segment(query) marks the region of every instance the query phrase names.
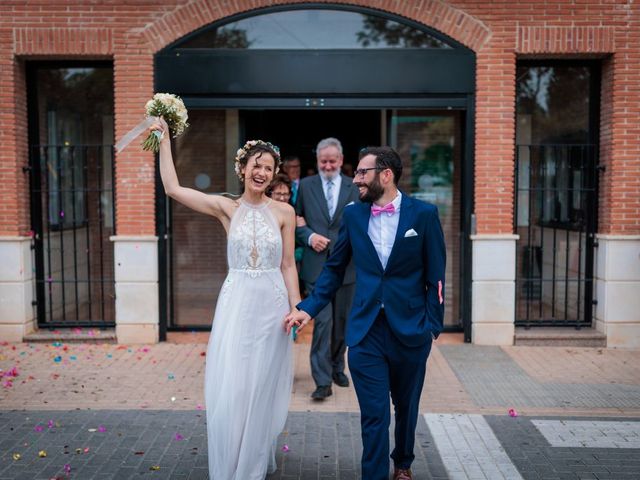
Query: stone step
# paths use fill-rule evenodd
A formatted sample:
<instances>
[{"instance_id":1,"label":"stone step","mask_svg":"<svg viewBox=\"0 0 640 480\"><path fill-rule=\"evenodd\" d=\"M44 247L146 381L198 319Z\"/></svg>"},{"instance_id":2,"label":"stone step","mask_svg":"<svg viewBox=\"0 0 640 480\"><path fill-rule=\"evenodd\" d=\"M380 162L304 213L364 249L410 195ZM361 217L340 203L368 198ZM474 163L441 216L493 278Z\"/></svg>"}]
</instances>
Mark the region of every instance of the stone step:
<instances>
[{"instance_id":1,"label":"stone step","mask_svg":"<svg viewBox=\"0 0 640 480\"><path fill-rule=\"evenodd\" d=\"M606 347L606 336L602 333L590 327L585 327L578 329L571 327L532 327L528 329L518 326L515 330L515 339L514 344L518 346L561 346L584 347Z\"/></svg>"},{"instance_id":2,"label":"stone step","mask_svg":"<svg viewBox=\"0 0 640 480\"><path fill-rule=\"evenodd\" d=\"M114 328L74 328L40 329L25 336L24 342L48 343L57 341L63 343L117 343L116 333Z\"/></svg>"}]
</instances>

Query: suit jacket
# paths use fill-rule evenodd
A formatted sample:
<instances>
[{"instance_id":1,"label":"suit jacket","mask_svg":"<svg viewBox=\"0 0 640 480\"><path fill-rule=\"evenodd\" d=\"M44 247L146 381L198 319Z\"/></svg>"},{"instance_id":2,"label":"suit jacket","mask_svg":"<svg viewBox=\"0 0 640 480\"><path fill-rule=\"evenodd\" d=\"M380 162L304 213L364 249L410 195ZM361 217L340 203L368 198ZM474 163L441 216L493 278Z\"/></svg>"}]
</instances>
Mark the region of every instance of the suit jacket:
<instances>
[{"instance_id":1,"label":"suit jacket","mask_svg":"<svg viewBox=\"0 0 640 480\"><path fill-rule=\"evenodd\" d=\"M315 283L327 259L328 255L334 248L338 237L339 229L345 206L352 202L359 202L359 193L351 178L341 174L341 184L335 214L331 220L323 190L321 177L317 175L303 178L300 182L296 207L297 215L304 217L307 225L296 229L296 238L299 244L304 246L300 276L304 282ZM319 253L315 252L308 244L308 238L313 232L323 235L331 240L328 249ZM344 284L354 283L356 276L352 265L346 269Z\"/></svg>"},{"instance_id":2,"label":"suit jacket","mask_svg":"<svg viewBox=\"0 0 640 480\"><path fill-rule=\"evenodd\" d=\"M346 331L346 344L351 347L358 344L368 332L383 305L388 323L392 331L403 344L413 347L424 344L431 336L437 337L443 328L444 308L444 292L446 253L443 234L436 207L403 194L398 227L393 247L384 270L368 233L368 226L370 215L370 203L352 204L345 209L338 240L310 296L297 306L314 317L331 299L341 283L349 262L353 258L357 274L356 289Z\"/></svg>"}]
</instances>

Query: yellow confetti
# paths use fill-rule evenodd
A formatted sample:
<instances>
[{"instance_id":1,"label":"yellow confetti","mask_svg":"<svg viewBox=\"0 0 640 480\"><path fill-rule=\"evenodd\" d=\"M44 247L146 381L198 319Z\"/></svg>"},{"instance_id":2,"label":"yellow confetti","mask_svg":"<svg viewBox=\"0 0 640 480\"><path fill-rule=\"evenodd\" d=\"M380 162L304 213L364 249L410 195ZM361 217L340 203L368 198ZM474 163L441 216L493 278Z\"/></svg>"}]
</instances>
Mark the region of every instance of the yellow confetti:
<instances>
[{"instance_id":1,"label":"yellow confetti","mask_svg":"<svg viewBox=\"0 0 640 480\"><path fill-rule=\"evenodd\" d=\"M156 465L154 465L150 467L151 472L152 471L156 471L160 470L160 466Z\"/></svg>"},{"instance_id":2,"label":"yellow confetti","mask_svg":"<svg viewBox=\"0 0 640 480\"><path fill-rule=\"evenodd\" d=\"M12 455L14 461L17 461L21 459L21 454L17 453L14 453L13 456Z\"/></svg>"},{"instance_id":3,"label":"yellow confetti","mask_svg":"<svg viewBox=\"0 0 640 480\"><path fill-rule=\"evenodd\" d=\"M40 452L39 450L38 456L41 458L47 457L47 452L45 450L41 450Z\"/></svg>"}]
</instances>

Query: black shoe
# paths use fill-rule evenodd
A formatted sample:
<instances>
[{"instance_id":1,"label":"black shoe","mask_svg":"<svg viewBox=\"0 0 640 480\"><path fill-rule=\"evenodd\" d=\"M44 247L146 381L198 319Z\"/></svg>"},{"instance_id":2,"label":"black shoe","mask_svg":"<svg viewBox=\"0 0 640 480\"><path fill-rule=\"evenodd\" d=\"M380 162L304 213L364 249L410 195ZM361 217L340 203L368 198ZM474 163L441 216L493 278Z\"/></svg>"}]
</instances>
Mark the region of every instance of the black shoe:
<instances>
[{"instance_id":1,"label":"black shoe","mask_svg":"<svg viewBox=\"0 0 640 480\"><path fill-rule=\"evenodd\" d=\"M311 394L311 398L315 400L323 400L328 397L332 395L332 391L331 386L318 386L315 391Z\"/></svg>"},{"instance_id":2,"label":"black shoe","mask_svg":"<svg viewBox=\"0 0 640 480\"><path fill-rule=\"evenodd\" d=\"M349 379L344 373L340 372L338 373L334 373L333 375L333 379L334 383L341 387L348 387L349 385Z\"/></svg>"}]
</instances>

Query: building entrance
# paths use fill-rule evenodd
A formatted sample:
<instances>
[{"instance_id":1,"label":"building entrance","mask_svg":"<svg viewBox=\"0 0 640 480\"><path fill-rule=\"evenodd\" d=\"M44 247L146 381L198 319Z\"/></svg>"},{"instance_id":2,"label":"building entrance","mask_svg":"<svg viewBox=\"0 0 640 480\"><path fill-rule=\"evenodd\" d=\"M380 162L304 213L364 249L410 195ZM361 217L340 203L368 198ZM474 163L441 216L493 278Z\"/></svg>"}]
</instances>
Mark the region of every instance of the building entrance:
<instances>
[{"instance_id":1,"label":"building entrance","mask_svg":"<svg viewBox=\"0 0 640 480\"><path fill-rule=\"evenodd\" d=\"M301 159L303 176L316 173L315 147L320 139L330 136L338 138L343 143L346 171L356 168L359 149L371 145L389 144L398 150L405 164L400 186L404 192L438 206L447 244L447 279L448 289L445 324L449 329L462 327L460 302L461 224L462 191L461 184L464 112L422 109L296 110L228 110L195 110L191 116L191 128L176 143L176 165L181 184L213 194L223 192L240 194L240 186L233 174L232 160L235 150L245 139L260 138L279 145L283 156L295 155ZM170 200L167 211L167 252L166 256L168 293L167 312L168 326L172 329L210 328L218 293L226 273L226 243L225 232L216 220L192 211Z\"/></svg>"}]
</instances>

